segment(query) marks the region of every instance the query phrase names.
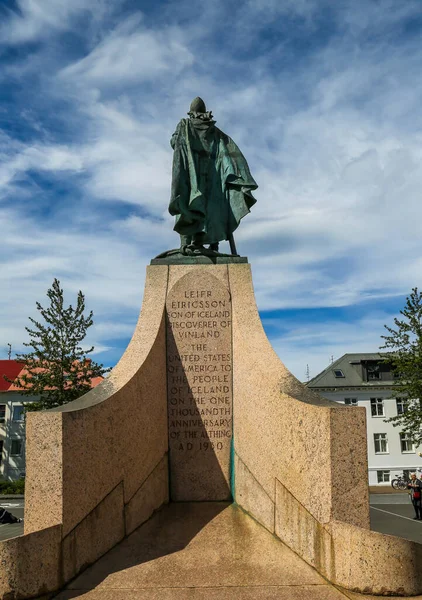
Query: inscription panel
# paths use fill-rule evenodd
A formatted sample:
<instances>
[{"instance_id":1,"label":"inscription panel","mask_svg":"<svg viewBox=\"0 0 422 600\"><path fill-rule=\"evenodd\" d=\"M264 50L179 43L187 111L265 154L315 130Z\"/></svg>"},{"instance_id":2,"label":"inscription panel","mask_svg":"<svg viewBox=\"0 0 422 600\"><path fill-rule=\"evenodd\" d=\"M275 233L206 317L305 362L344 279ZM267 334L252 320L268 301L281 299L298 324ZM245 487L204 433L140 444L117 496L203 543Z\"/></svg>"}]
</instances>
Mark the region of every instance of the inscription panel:
<instances>
[{"instance_id":1,"label":"inscription panel","mask_svg":"<svg viewBox=\"0 0 422 600\"><path fill-rule=\"evenodd\" d=\"M223 284L212 275L198 277L194 270L176 283L167 298L167 383L170 479L170 496L173 501L213 501L230 499L230 466L232 427L232 326L230 294Z\"/></svg>"}]
</instances>

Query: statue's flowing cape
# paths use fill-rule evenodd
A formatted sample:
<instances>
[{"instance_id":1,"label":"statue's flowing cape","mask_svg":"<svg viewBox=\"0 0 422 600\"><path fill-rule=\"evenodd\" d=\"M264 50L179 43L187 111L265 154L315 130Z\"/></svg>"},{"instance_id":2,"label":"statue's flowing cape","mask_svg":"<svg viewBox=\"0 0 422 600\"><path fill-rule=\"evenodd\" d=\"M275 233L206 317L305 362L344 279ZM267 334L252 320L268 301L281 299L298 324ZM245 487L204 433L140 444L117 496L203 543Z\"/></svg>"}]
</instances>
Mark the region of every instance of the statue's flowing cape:
<instances>
[{"instance_id":1,"label":"statue's flowing cape","mask_svg":"<svg viewBox=\"0 0 422 600\"><path fill-rule=\"evenodd\" d=\"M190 236L199 233L203 233L203 243L211 243L227 239L238 226L241 219L250 212L250 208L256 201L251 192L258 187L250 172L246 160L237 145L225 134L214 125L214 121L201 121L197 119L182 119L179 123L170 143L174 149L171 198L168 212L176 217L175 231L182 235Z\"/></svg>"}]
</instances>

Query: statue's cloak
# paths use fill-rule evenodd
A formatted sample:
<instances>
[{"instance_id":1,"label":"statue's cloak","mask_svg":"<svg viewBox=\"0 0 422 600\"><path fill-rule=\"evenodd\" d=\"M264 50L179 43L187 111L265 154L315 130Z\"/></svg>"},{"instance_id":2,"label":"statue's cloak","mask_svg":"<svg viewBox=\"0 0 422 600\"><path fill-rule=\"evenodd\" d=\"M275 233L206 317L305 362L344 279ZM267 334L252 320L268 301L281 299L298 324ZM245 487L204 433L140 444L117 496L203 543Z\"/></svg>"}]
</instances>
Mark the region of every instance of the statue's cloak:
<instances>
[{"instance_id":1,"label":"statue's cloak","mask_svg":"<svg viewBox=\"0 0 422 600\"><path fill-rule=\"evenodd\" d=\"M176 217L174 230L185 237L202 233L202 243L212 243L228 239L255 202L252 192L258 187L250 172L246 160L237 145L225 134L214 125L214 121L192 118L180 120L170 143L174 149L172 179L172 189L169 212Z\"/></svg>"}]
</instances>

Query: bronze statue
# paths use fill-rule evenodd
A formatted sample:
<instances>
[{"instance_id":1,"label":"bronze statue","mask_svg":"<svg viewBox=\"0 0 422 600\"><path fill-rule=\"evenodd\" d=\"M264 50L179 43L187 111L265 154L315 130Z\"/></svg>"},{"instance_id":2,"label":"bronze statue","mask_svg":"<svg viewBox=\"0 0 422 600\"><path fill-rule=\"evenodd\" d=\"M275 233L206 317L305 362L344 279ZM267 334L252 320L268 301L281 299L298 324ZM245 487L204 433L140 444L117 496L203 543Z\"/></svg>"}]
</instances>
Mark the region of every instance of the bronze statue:
<instances>
[{"instance_id":1,"label":"bronze statue","mask_svg":"<svg viewBox=\"0 0 422 600\"><path fill-rule=\"evenodd\" d=\"M218 256L219 241L229 240L232 255L237 255L233 234L242 219L256 202L252 192L258 187L250 172L245 158L233 140L215 126L211 111L207 111L203 100L197 96L191 104L187 119L181 119L171 139L171 145L174 150L171 198L168 212L177 218L173 229L181 235L181 253L185 255L201 254ZM210 248L205 248L203 244L208 244Z\"/></svg>"}]
</instances>

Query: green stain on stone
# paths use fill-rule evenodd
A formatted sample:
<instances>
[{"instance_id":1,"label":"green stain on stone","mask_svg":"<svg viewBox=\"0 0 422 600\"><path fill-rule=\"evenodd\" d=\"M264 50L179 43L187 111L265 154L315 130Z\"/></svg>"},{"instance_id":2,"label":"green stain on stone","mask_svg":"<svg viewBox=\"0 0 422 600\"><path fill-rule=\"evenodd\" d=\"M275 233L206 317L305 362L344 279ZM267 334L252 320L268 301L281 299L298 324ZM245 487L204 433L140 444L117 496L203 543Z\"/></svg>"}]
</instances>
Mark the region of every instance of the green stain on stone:
<instances>
[{"instance_id":1,"label":"green stain on stone","mask_svg":"<svg viewBox=\"0 0 422 600\"><path fill-rule=\"evenodd\" d=\"M233 435L231 440L230 459L230 486L232 498L235 502L235 461L234 440Z\"/></svg>"}]
</instances>

